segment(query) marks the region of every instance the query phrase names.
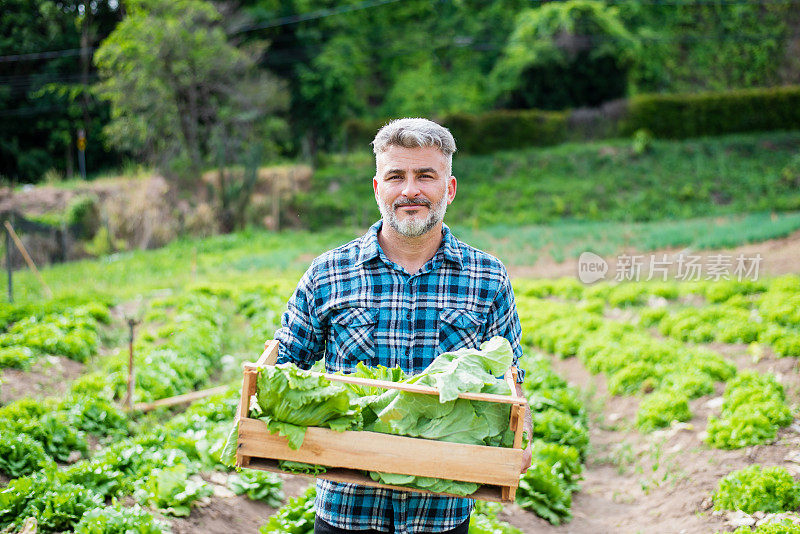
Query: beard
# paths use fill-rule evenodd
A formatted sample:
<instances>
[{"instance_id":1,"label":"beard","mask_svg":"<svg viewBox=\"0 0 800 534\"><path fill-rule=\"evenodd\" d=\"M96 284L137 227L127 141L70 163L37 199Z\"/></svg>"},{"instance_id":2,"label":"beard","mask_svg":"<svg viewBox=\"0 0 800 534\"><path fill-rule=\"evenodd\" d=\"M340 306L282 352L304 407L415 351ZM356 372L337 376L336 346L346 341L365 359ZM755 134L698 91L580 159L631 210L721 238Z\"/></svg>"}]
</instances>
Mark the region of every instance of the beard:
<instances>
[{"instance_id":1,"label":"beard","mask_svg":"<svg viewBox=\"0 0 800 534\"><path fill-rule=\"evenodd\" d=\"M406 237L418 237L425 234L435 227L438 223L442 222L446 212L447 204L447 194L446 189L439 203L435 205L425 198L421 198L412 200L403 198L398 199L391 206L378 199L378 205L384 222L400 234ZM409 215L402 221L398 220L396 209L402 206L409 206L414 205L424 206L428 208L429 212L427 217L423 219L420 214Z\"/></svg>"}]
</instances>

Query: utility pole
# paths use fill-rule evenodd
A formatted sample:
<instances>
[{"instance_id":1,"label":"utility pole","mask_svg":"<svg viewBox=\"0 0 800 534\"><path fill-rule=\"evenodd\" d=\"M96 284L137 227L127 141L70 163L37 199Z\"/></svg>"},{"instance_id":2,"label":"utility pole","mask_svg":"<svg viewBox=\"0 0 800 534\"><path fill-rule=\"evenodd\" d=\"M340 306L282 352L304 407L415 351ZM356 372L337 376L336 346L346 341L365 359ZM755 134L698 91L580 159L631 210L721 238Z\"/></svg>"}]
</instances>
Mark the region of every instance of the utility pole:
<instances>
[{"instance_id":1,"label":"utility pole","mask_svg":"<svg viewBox=\"0 0 800 534\"><path fill-rule=\"evenodd\" d=\"M83 106L83 128L78 131L78 141L77 141L81 178L86 181L86 163L85 159L86 139L86 135L89 130L91 122L89 112L90 105L89 82L90 56L90 32L92 20L91 2L85 1L82 5L83 7L80 44L81 48L80 59L81 57L81 81L83 88L82 94Z\"/></svg>"},{"instance_id":2,"label":"utility pole","mask_svg":"<svg viewBox=\"0 0 800 534\"><path fill-rule=\"evenodd\" d=\"M85 156L86 142L85 129L79 129L77 142L79 165L80 172L82 180L86 180L86 165Z\"/></svg>"},{"instance_id":3,"label":"utility pole","mask_svg":"<svg viewBox=\"0 0 800 534\"><path fill-rule=\"evenodd\" d=\"M11 237L10 232L6 227L6 264L8 276L8 297L9 303L13 303L13 270L12 259L13 249L11 245Z\"/></svg>"}]
</instances>

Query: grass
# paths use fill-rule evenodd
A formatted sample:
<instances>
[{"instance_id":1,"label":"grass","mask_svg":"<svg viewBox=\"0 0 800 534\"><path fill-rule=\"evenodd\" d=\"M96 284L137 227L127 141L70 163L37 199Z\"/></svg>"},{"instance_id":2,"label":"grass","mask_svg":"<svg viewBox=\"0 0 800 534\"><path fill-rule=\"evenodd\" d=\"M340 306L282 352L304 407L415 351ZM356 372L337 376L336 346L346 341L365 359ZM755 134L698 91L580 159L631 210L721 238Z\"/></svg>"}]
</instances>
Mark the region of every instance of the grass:
<instances>
[{"instance_id":1,"label":"grass","mask_svg":"<svg viewBox=\"0 0 800 534\"><path fill-rule=\"evenodd\" d=\"M42 275L57 297L91 293L125 300L166 290L176 290L198 281L214 283L234 280L238 283L262 282L274 278L296 282L315 256L363 234L365 228L334 228L324 232L288 231L273 233L265 231L249 231L203 239L183 239L157 250L119 253L95 260L85 260L52 266L42 270ZM587 249L602 255L610 255L632 248L644 252L666 247L704 248L736 245L752 241L783 236L800 228L800 213L762 214L692 219L681 221L631 223L607 222L564 222L553 225L531 225L523 226L499 225L476 230L470 227L456 226L452 230L459 239L496 255L509 267L527 266L549 257L557 261L578 256ZM43 297L43 289L27 269L14 273L14 297L17 302L35 301Z\"/></svg>"},{"instance_id":2,"label":"grass","mask_svg":"<svg viewBox=\"0 0 800 534\"><path fill-rule=\"evenodd\" d=\"M636 222L737 214L748 212L800 210L800 191L795 183L800 177L784 173L800 150L800 132L773 132L678 141L654 141L650 151L640 155L635 154L630 140L621 139L501 152L486 156L457 155L454 159L454 173L460 182L456 200L449 208L448 215L450 223L478 229L500 225L522 226L565 221L614 221ZM311 191L295 198L293 208L310 229L320 229L335 225L363 225L377 214L371 184L374 168L374 158L366 152L329 157L314 173Z\"/></svg>"}]
</instances>

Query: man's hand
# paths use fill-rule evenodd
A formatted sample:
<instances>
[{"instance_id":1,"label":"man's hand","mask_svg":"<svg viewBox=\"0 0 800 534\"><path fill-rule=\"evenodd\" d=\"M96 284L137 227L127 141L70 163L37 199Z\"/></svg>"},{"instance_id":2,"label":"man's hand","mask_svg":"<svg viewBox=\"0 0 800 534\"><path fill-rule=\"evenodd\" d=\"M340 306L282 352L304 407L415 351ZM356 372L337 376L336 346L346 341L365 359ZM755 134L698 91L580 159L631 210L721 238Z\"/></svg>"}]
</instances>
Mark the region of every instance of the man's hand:
<instances>
[{"instance_id":1,"label":"man's hand","mask_svg":"<svg viewBox=\"0 0 800 534\"><path fill-rule=\"evenodd\" d=\"M531 446L533 438L532 437L532 418L530 408L530 406L526 404L523 416L523 428L527 435L528 439L528 445L524 451L522 464L521 467L521 474L525 473L531 465L532 459L532 451ZM516 394L519 396L524 396L521 385L522 384L516 383Z\"/></svg>"},{"instance_id":2,"label":"man's hand","mask_svg":"<svg viewBox=\"0 0 800 534\"><path fill-rule=\"evenodd\" d=\"M532 461L532 453L531 444L529 443L527 448L524 451L522 464L520 473L525 474L528 469L531 465Z\"/></svg>"}]
</instances>

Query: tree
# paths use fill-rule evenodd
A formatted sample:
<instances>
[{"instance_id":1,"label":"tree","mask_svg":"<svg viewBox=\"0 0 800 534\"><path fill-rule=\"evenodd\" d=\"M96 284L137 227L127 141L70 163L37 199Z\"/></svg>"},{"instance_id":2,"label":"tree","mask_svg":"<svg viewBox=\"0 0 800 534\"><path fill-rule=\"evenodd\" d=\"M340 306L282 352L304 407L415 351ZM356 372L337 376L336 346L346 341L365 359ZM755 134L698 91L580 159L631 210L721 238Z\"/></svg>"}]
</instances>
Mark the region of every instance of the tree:
<instances>
[{"instance_id":1,"label":"tree","mask_svg":"<svg viewBox=\"0 0 800 534\"><path fill-rule=\"evenodd\" d=\"M264 50L254 45L247 51L232 46L220 24L220 15L213 5L202 0L138 0L128 3L129 15L102 44L94 56L102 80L97 86L97 94L111 103L112 119L105 132L111 144L144 155L166 175L177 178L180 186L194 185L205 167L216 166L218 179L214 190L223 230L231 230L243 224L243 209L255 180L255 171L261 160L274 150L274 142L284 123L276 114L286 106L287 96L280 82L255 67L255 58ZM244 166L251 171L235 170Z\"/></svg>"},{"instance_id":2,"label":"tree","mask_svg":"<svg viewBox=\"0 0 800 534\"><path fill-rule=\"evenodd\" d=\"M10 56L0 63L0 175L14 181L36 182L50 169L69 176L74 165L76 131L83 128L88 134L87 159L92 170L119 164L120 154L105 150L101 143L95 141L108 116L107 106L92 98L86 84L96 76L89 61L84 61L95 44L110 33L120 18L119 2L111 0L0 0L0 56Z\"/></svg>"},{"instance_id":3,"label":"tree","mask_svg":"<svg viewBox=\"0 0 800 534\"><path fill-rule=\"evenodd\" d=\"M637 55L640 44L623 24L616 8L607 6L598 0L569 0L562 2L553 2L520 12L513 32L492 74L493 85L498 102L501 106L515 108L561 109L569 107L594 106L626 95L628 71Z\"/></svg>"}]
</instances>

